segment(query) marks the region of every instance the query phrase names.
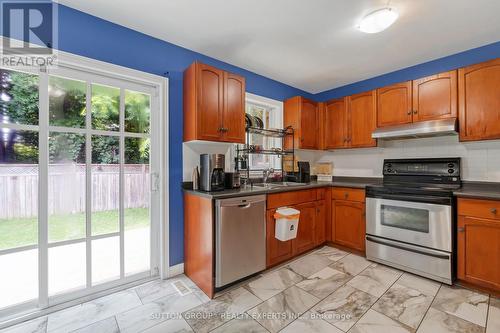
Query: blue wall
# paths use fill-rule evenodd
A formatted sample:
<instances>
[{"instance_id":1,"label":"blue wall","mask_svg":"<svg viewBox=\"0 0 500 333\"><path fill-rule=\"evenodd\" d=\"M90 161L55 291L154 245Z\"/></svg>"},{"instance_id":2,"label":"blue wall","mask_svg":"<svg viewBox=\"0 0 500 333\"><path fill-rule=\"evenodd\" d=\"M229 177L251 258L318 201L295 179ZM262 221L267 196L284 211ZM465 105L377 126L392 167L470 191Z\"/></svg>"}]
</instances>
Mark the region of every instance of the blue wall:
<instances>
[{"instance_id":1,"label":"blue wall","mask_svg":"<svg viewBox=\"0 0 500 333\"><path fill-rule=\"evenodd\" d=\"M365 80L322 92L315 95L316 101L325 101L333 98L337 98L370 90L391 84L415 79L442 72L500 57L500 41L487 45L431 61L406 68Z\"/></svg>"}]
</instances>

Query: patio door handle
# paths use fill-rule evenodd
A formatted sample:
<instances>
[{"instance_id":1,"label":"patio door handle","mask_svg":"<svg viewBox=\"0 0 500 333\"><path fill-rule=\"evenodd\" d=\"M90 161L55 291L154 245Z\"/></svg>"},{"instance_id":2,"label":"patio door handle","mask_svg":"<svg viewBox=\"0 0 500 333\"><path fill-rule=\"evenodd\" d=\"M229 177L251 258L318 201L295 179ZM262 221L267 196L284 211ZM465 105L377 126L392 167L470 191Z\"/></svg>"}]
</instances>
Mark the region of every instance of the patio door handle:
<instances>
[{"instance_id":1,"label":"patio door handle","mask_svg":"<svg viewBox=\"0 0 500 333\"><path fill-rule=\"evenodd\" d=\"M151 173L151 192L158 192L160 189L160 181L159 174L157 173Z\"/></svg>"}]
</instances>

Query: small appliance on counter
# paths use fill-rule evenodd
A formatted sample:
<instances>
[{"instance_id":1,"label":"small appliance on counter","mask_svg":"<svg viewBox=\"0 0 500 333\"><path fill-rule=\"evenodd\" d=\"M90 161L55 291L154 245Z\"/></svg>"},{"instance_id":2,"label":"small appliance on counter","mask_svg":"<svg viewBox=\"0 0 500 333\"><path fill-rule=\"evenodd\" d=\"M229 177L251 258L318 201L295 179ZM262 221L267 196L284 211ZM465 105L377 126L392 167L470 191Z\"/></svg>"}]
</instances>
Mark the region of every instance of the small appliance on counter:
<instances>
[{"instance_id":1,"label":"small appliance on counter","mask_svg":"<svg viewBox=\"0 0 500 333\"><path fill-rule=\"evenodd\" d=\"M228 172L226 173L225 174L225 188L228 189L240 188L241 184L240 177L240 173L238 172Z\"/></svg>"},{"instance_id":2,"label":"small appliance on counter","mask_svg":"<svg viewBox=\"0 0 500 333\"><path fill-rule=\"evenodd\" d=\"M224 171L225 163L225 154L201 154L200 157L200 190L205 191L219 191L224 190L225 186L224 187L225 175Z\"/></svg>"},{"instance_id":3,"label":"small appliance on counter","mask_svg":"<svg viewBox=\"0 0 500 333\"><path fill-rule=\"evenodd\" d=\"M301 183L309 183L310 181L310 166L309 162L305 161L298 161L298 174L297 181Z\"/></svg>"}]
</instances>

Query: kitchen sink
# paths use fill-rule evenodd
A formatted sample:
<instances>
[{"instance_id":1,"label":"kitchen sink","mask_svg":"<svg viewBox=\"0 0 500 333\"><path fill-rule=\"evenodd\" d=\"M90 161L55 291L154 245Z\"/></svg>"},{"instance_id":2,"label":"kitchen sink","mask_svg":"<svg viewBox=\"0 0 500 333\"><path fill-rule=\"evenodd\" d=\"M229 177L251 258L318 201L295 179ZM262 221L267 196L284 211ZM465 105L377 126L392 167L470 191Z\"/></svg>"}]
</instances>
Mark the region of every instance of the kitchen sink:
<instances>
[{"instance_id":1,"label":"kitchen sink","mask_svg":"<svg viewBox=\"0 0 500 333\"><path fill-rule=\"evenodd\" d=\"M306 183L288 182L273 182L269 183L257 183L252 185L255 187L259 187L267 189L273 189L286 187L303 186L307 185Z\"/></svg>"}]
</instances>

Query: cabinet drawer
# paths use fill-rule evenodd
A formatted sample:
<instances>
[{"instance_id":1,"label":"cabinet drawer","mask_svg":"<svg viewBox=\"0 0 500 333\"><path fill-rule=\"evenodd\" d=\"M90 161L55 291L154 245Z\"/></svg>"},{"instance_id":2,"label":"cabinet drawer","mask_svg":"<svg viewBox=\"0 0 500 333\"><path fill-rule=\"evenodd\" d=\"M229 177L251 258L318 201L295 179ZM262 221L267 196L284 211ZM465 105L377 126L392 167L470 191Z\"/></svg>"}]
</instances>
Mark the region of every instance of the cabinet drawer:
<instances>
[{"instance_id":1,"label":"cabinet drawer","mask_svg":"<svg viewBox=\"0 0 500 333\"><path fill-rule=\"evenodd\" d=\"M332 199L335 200L343 200L360 202L364 202L365 200L365 193L364 189L344 188L340 187L336 187L332 189Z\"/></svg>"},{"instance_id":2,"label":"cabinet drawer","mask_svg":"<svg viewBox=\"0 0 500 333\"><path fill-rule=\"evenodd\" d=\"M500 220L500 201L488 200L470 199L466 199L458 198L458 214L462 216L467 216L483 218L494 219Z\"/></svg>"},{"instance_id":3,"label":"cabinet drawer","mask_svg":"<svg viewBox=\"0 0 500 333\"><path fill-rule=\"evenodd\" d=\"M288 206L312 201L316 201L317 195L317 189L310 189L308 190L302 190L290 192L286 192L273 194L269 194L267 197L267 209L270 209L284 206Z\"/></svg>"}]
</instances>

